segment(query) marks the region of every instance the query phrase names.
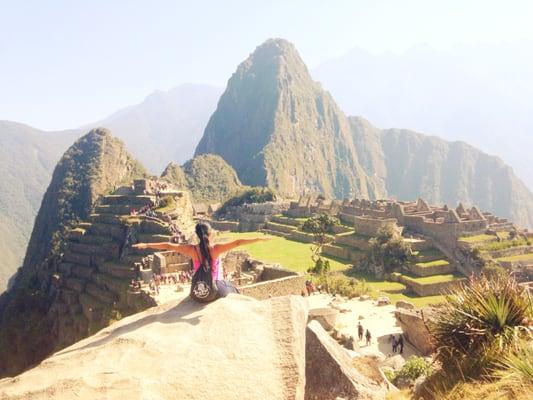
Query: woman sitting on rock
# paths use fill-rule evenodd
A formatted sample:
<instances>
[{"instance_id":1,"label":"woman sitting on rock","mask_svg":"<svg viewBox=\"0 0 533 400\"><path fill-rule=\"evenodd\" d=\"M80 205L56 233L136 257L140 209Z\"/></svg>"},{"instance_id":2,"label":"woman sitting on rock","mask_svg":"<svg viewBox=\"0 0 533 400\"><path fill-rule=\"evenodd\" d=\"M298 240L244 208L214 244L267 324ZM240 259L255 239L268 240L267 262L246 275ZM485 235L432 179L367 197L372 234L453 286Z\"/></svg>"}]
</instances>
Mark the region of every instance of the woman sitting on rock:
<instances>
[{"instance_id":1,"label":"woman sitting on rock","mask_svg":"<svg viewBox=\"0 0 533 400\"><path fill-rule=\"evenodd\" d=\"M266 240L270 240L270 237L239 239L230 242L217 244L211 244L212 238L212 231L209 224L205 223L197 223L195 230L199 240L198 245L186 244L178 244L166 242L158 243L138 243L132 246L135 248L142 249L150 248L153 249L174 251L192 258L194 274L202 265L206 265L210 266L213 281L216 283L217 291L219 297L224 297L230 293L238 293L237 289L229 282L224 280L223 275L223 269L220 260L220 255L240 246Z\"/></svg>"}]
</instances>

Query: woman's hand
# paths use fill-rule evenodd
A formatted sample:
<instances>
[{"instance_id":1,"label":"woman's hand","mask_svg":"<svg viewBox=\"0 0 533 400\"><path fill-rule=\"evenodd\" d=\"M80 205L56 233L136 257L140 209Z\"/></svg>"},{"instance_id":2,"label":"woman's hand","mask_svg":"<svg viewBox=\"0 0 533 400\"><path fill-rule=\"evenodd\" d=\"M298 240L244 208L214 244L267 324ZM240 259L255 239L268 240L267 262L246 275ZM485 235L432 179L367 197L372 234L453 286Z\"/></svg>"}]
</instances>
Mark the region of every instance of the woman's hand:
<instances>
[{"instance_id":1,"label":"woman's hand","mask_svg":"<svg viewBox=\"0 0 533 400\"><path fill-rule=\"evenodd\" d=\"M149 244L147 243L139 243L132 245L133 248L140 249L145 249L149 247Z\"/></svg>"}]
</instances>

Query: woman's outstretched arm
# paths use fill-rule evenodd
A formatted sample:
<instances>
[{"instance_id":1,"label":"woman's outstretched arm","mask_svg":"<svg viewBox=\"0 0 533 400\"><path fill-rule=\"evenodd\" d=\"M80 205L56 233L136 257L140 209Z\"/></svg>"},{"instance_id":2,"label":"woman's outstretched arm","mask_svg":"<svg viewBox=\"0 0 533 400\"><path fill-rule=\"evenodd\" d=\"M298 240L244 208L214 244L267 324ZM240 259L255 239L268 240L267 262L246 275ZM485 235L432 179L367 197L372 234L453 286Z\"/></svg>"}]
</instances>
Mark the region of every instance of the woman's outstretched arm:
<instances>
[{"instance_id":1,"label":"woman's outstretched arm","mask_svg":"<svg viewBox=\"0 0 533 400\"><path fill-rule=\"evenodd\" d=\"M194 246L187 244L178 244L167 242L160 242L156 243L138 243L133 245L132 247L140 249L145 249L147 248L159 250L165 250L174 251L191 257L195 256Z\"/></svg>"},{"instance_id":2,"label":"woman's outstretched arm","mask_svg":"<svg viewBox=\"0 0 533 400\"><path fill-rule=\"evenodd\" d=\"M214 245L215 255L215 259L220 254L227 252L237 247L258 242L263 241L271 240L273 237L258 237L256 238L248 238L238 239L230 242L218 244Z\"/></svg>"}]
</instances>

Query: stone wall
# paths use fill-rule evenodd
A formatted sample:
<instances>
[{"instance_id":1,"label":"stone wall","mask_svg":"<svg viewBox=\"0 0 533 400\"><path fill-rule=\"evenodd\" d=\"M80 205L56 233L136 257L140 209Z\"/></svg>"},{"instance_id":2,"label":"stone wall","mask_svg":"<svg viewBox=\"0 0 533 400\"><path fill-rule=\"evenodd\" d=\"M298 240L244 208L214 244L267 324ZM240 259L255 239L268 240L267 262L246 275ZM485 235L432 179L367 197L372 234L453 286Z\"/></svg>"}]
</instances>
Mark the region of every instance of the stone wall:
<instances>
[{"instance_id":1,"label":"stone wall","mask_svg":"<svg viewBox=\"0 0 533 400\"><path fill-rule=\"evenodd\" d=\"M310 321L307 327L306 334L306 375L305 400L367 399L385 399L387 392L387 384L380 372L375 360L365 359L364 363L359 360L363 358L355 359L329 335L317 321ZM361 363L361 367L357 368L356 363Z\"/></svg>"},{"instance_id":2,"label":"stone wall","mask_svg":"<svg viewBox=\"0 0 533 400\"><path fill-rule=\"evenodd\" d=\"M409 265L409 270L414 274L421 277L425 277L430 276L442 274L448 274L454 272L456 268L453 264L449 264L429 266L421 266L417 264Z\"/></svg>"},{"instance_id":3,"label":"stone wall","mask_svg":"<svg viewBox=\"0 0 533 400\"><path fill-rule=\"evenodd\" d=\"M261 282L249 285L238 287L241 294L261 300L267 299L271 297L290 295L300 295L305 288L305 283L306 279L304 275L298 275L288 276L273 280Z\"/></svg>"},{"instance_id":4,"label":"stone wall","mask_svg":"<svg viewBox=\"0 0 533 400\"><path fill-rule=\"evenodd\" d=\"M225 231L238 232L239 230L239 222L233 221L223 221L211 220L209 222L212 228L217 230L220 231Z\"/></svg>"},{"instance_id":5,"label":"stone wall","mask_svg":"<svg viewBox=\"0 0 533 400\"><path fill-rule=\"evenodd\" d=\"M255 268L263 268L260 277L260 281L274 280L291 276L298 276L298 273L284 268L278 265L273 265L258 264Z\"/></svg>"},{"instance_id":6,"label":"stone wall","mask_svg":"<svg viewBox=\"0 0 533 400\"><path fill-rule=\"evenodd\" d=\"M522 246L518 247L512 247L507 249L496 251L491 251L490 253L493 259L494 258L507 257L509 256L520 255L524 254L533 253L533 246Z\"/></svg>"},{"instance_id":7,"label":"stone wall","mask_svg":"<svg viewBox=\"0 0 533 400\"><path fill-rule=\"evenodd\" d=\"M397 226L397 220L393 218L378 219L369 217L355 216L354 219L354 225L356 233L358 233L369 236L373 237L377 235L378 231L382 228L389 225Z\"/></svg>"},{"instance_id":8,"label":"stone wall","mask_svg":"<svg viewBox=\"0 0 533 400\"><path fill-rule=\"evenodd\" d=\"M361 250L368 250L370 246L368 241L371 237L364 237L356 235L343 235L341 236L337 236L335 241L337 244L341 244L357 248Z\"/></svg>"},{"instance_id":9,"label":"stone wall","mask_svg":"<svg viewBox=\"0 0 533 400\"><path fill-rule=\"evenodd\" d=\"M250 265L250 257L249 253L243 250L234 250L229 252L228 252L222 260L222 264L226 273L231 273L237 271L243 271L249 269Z\"/></svg>"},{"instance_id":10,"label":"stone wall","mask_svg":"<svg viewBox=\"0 0 533 400\"><path fill-rule=\"evenodd\" d=\"M154 253L153 271L162 273L162 274L178 272L179 271L185 271L190 269L191 261L190 257L182 255L178 253L171 251L167 251L165 252L160 252Z\"/></svg>"},{"instance_id":11,"label":"stone wall","mask_svg":"<svg viewBox=\"0 0 533 400\"><path fill-rule=\"evenodd\" d=\"M415 281L405 277L400 277L400 282L405 284L410 289L420 296L431 296L443 294L456 287L467 279L459 279L452 281L422 284Z\"/></svg>"},{"instance_id":12,"label":"stone wall","mask_svg":"<svg viewBox=\"0 0 533 400\"><path fill-rule=\"evenodd\" d=\"M423 318L423 313L419 311L399 310L398 308L395 312L397 322L402 329L404 337L417 349L424 355L430 355L436 350L432 340L430 332Z\"/></svg>"}]
</instances>

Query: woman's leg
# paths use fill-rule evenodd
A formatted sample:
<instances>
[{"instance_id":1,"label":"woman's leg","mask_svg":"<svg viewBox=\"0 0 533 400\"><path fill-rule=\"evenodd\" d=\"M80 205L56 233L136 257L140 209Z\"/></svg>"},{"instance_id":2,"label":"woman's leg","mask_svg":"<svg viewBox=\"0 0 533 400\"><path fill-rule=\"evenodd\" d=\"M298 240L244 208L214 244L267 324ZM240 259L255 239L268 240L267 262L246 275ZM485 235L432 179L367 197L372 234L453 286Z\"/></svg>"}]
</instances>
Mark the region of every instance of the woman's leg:
<instances>
[{"instance_id":1,"label":"woman's leg","mask_svg":"<svg viewBox=\"0 0 533 400\"><path fill-rule=\"evenodd\" d=\"M233 286L229 281L221 280L217 280L216 283L218 291L218 296L221 297L226 297L228 294L233 293L239 293L238 289Z\"/></svg>"}]
</instances>

